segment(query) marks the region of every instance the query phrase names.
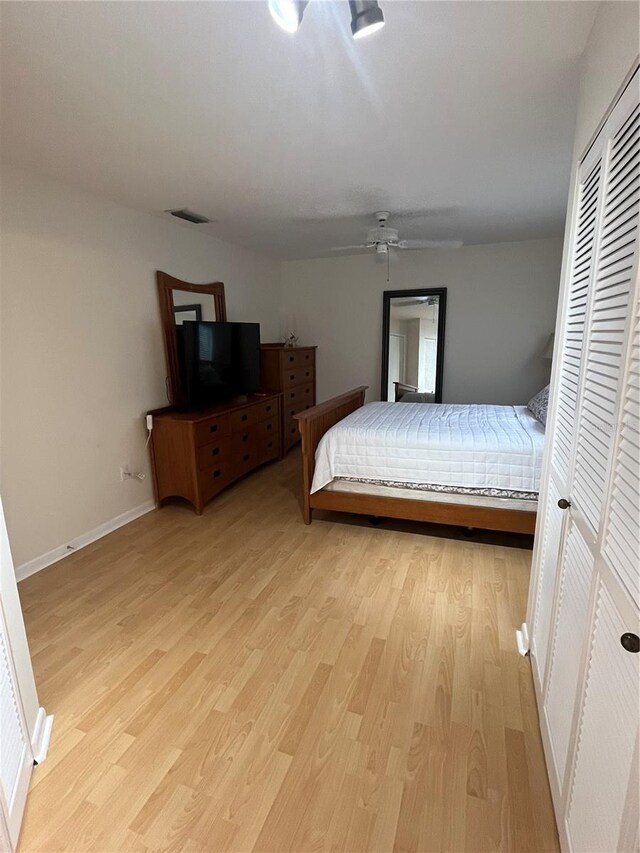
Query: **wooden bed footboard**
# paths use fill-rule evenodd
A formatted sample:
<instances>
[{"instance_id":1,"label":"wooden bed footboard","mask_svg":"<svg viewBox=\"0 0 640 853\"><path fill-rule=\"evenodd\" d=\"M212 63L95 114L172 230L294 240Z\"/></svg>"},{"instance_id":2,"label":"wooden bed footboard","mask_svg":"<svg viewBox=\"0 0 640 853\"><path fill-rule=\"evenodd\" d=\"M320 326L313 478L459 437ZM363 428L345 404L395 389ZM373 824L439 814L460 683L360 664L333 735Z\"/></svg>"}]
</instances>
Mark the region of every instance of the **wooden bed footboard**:
<instances>
[{"instance_id":1,"label":"wooden bed footboard","mask_svg":"<svg viewBox=\"0 0 640 853\"><path fill-rule=\"evenodd\" d=\"M312 511L310 500L310 492L314 473L316 449L323 435L333 426L352 412L363 406L366 392L368 386L360 386L350 391L319 404L294 416L297 421L301 437L303 468L303 516L306 524L310 524Z\"/></svg>"}]
</instances>

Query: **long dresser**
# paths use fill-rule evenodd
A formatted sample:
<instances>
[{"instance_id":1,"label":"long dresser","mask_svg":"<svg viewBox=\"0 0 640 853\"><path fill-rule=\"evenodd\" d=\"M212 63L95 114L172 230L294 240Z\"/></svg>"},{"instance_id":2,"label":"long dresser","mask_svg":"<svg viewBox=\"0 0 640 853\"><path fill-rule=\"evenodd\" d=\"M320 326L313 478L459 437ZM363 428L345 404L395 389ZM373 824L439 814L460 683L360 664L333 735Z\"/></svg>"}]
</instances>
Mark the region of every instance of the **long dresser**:
<instances>
[{"instance_id":1,"label":"long dresser","mask_svg":"<svg viewBox=\"0 0 640 853\"><path fill-rule=\"evenodd\" d=\"M169 497L180 497L189 501L200 515L205 504L232 483L262 464L283 457L283 437L281 429L283 396L277 391L262 395L249 395L240 401L222 404L205 409L183 411L167 409L152 412L153 424L150 444L156 501L160 505Z\"/></svg>"},{"instance_id":2,"label":"long dresser","mask_svg":"<svg viewBox=\"0 0 640 853\"><path fill-rule=\"evenodd\" d=\"M299 429L294 415L315 405L316 401L316 346L288 348L281 344L262 344L261 349L261 372L263 387L283 393L283 421L282 426L284 453L288 452L300 439Z\"/></svg>"}]
</instances>

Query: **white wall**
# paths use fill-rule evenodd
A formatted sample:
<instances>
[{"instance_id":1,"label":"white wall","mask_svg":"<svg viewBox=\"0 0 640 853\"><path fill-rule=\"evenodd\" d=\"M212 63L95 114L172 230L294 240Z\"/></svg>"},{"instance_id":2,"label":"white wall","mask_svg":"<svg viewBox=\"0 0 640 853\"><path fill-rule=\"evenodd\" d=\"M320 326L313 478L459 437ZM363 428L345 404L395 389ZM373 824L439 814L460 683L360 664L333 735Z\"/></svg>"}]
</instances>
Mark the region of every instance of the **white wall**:
<instances>
[{"instance_id":1,"label":"white wall","mask_svg":"<svg viewBox=\"0 0 640 853\"><path fill-rule=\"evenodd\" d=\"M322 400L360 384L369 384L368 400L379 399L382 325L382 292L387 289L448 287L443 397L445 402L524 403L548 381L549 364L538 357L554 326L560 270L562 240L550 239L515 243L469 246L456 250L428 250L400 252L391 263L391 284L386 283L386 264L379 263L373 254L326 259L287 262L282 265L282 311L296 316L302 343L317 344L318 398Z\"/></svg>"},{"instance_id":2,"label":"white wall","mask_svg":"<svg viewBox=\"0 0 640 853\"><path fill-rule=\"evenodd\" d=\"M272 339L278 330L278 266L260 255L216 240L180 223L134 211L55 182L10 169L2 175L1 264L2 307L1 330L1 374L0 485L14 559L17 567L152 499L152 492L142 415L146 410L165 404L165 364L154 272L158 268L182 279L199 282L224 280L229 319L261 322L263 339ZM148 473L145 482L119 480L119 467L125 462Z\"/></svg>"},{"instance_id":3,"label":"white wall","mask_svg":"<svg viewBox=\"0 0 640 853\"><path fill-rule=\"evenodd\" d=\"M579 158L593 135L640 51L640 6L635 2L620 2L609 0L600 4L582 59L582 67L574 143L574 152Z\"/></svg>"}]
</instances>

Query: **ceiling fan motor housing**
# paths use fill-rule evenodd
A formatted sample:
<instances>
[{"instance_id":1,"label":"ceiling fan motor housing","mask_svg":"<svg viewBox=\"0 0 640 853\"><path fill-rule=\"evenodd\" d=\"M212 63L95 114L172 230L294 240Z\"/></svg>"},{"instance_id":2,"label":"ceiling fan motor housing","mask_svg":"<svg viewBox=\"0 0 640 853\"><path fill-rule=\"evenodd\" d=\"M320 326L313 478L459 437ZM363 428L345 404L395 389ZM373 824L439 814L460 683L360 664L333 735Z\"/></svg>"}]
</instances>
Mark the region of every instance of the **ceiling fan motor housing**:
<instances>
[{"instance_id":1,"label":"ceiling fan motor housing","mask_svg":"<svg viewBox=\"0 0 640 853\"><path fill-rule=\"evenodd\" d=\"M382 226L377 226L379 227L371 228L367 233L367 243L376 245L381 244L392 244L398 242L398 230L393 228Z\"/></svg>"}]
</instances>

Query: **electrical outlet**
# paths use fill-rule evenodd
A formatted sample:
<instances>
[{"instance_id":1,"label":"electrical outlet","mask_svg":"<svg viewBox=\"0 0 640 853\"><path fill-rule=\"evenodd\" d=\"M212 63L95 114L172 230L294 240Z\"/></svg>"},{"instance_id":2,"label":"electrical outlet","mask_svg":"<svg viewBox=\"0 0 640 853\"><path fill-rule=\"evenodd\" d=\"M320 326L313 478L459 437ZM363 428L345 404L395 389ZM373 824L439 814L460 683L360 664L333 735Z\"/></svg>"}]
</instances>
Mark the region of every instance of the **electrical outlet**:
<instances>
[{"instance_id":1,"label":"electrical outlet","mask_svg":"<svg viewBox=\"0 0 640 853\"><path fill-rule=\"evenodd\" d=\"M121 482L132 478L133 476L128 465L120 467L120 476Z\"/></svg>"}]
</instances>

